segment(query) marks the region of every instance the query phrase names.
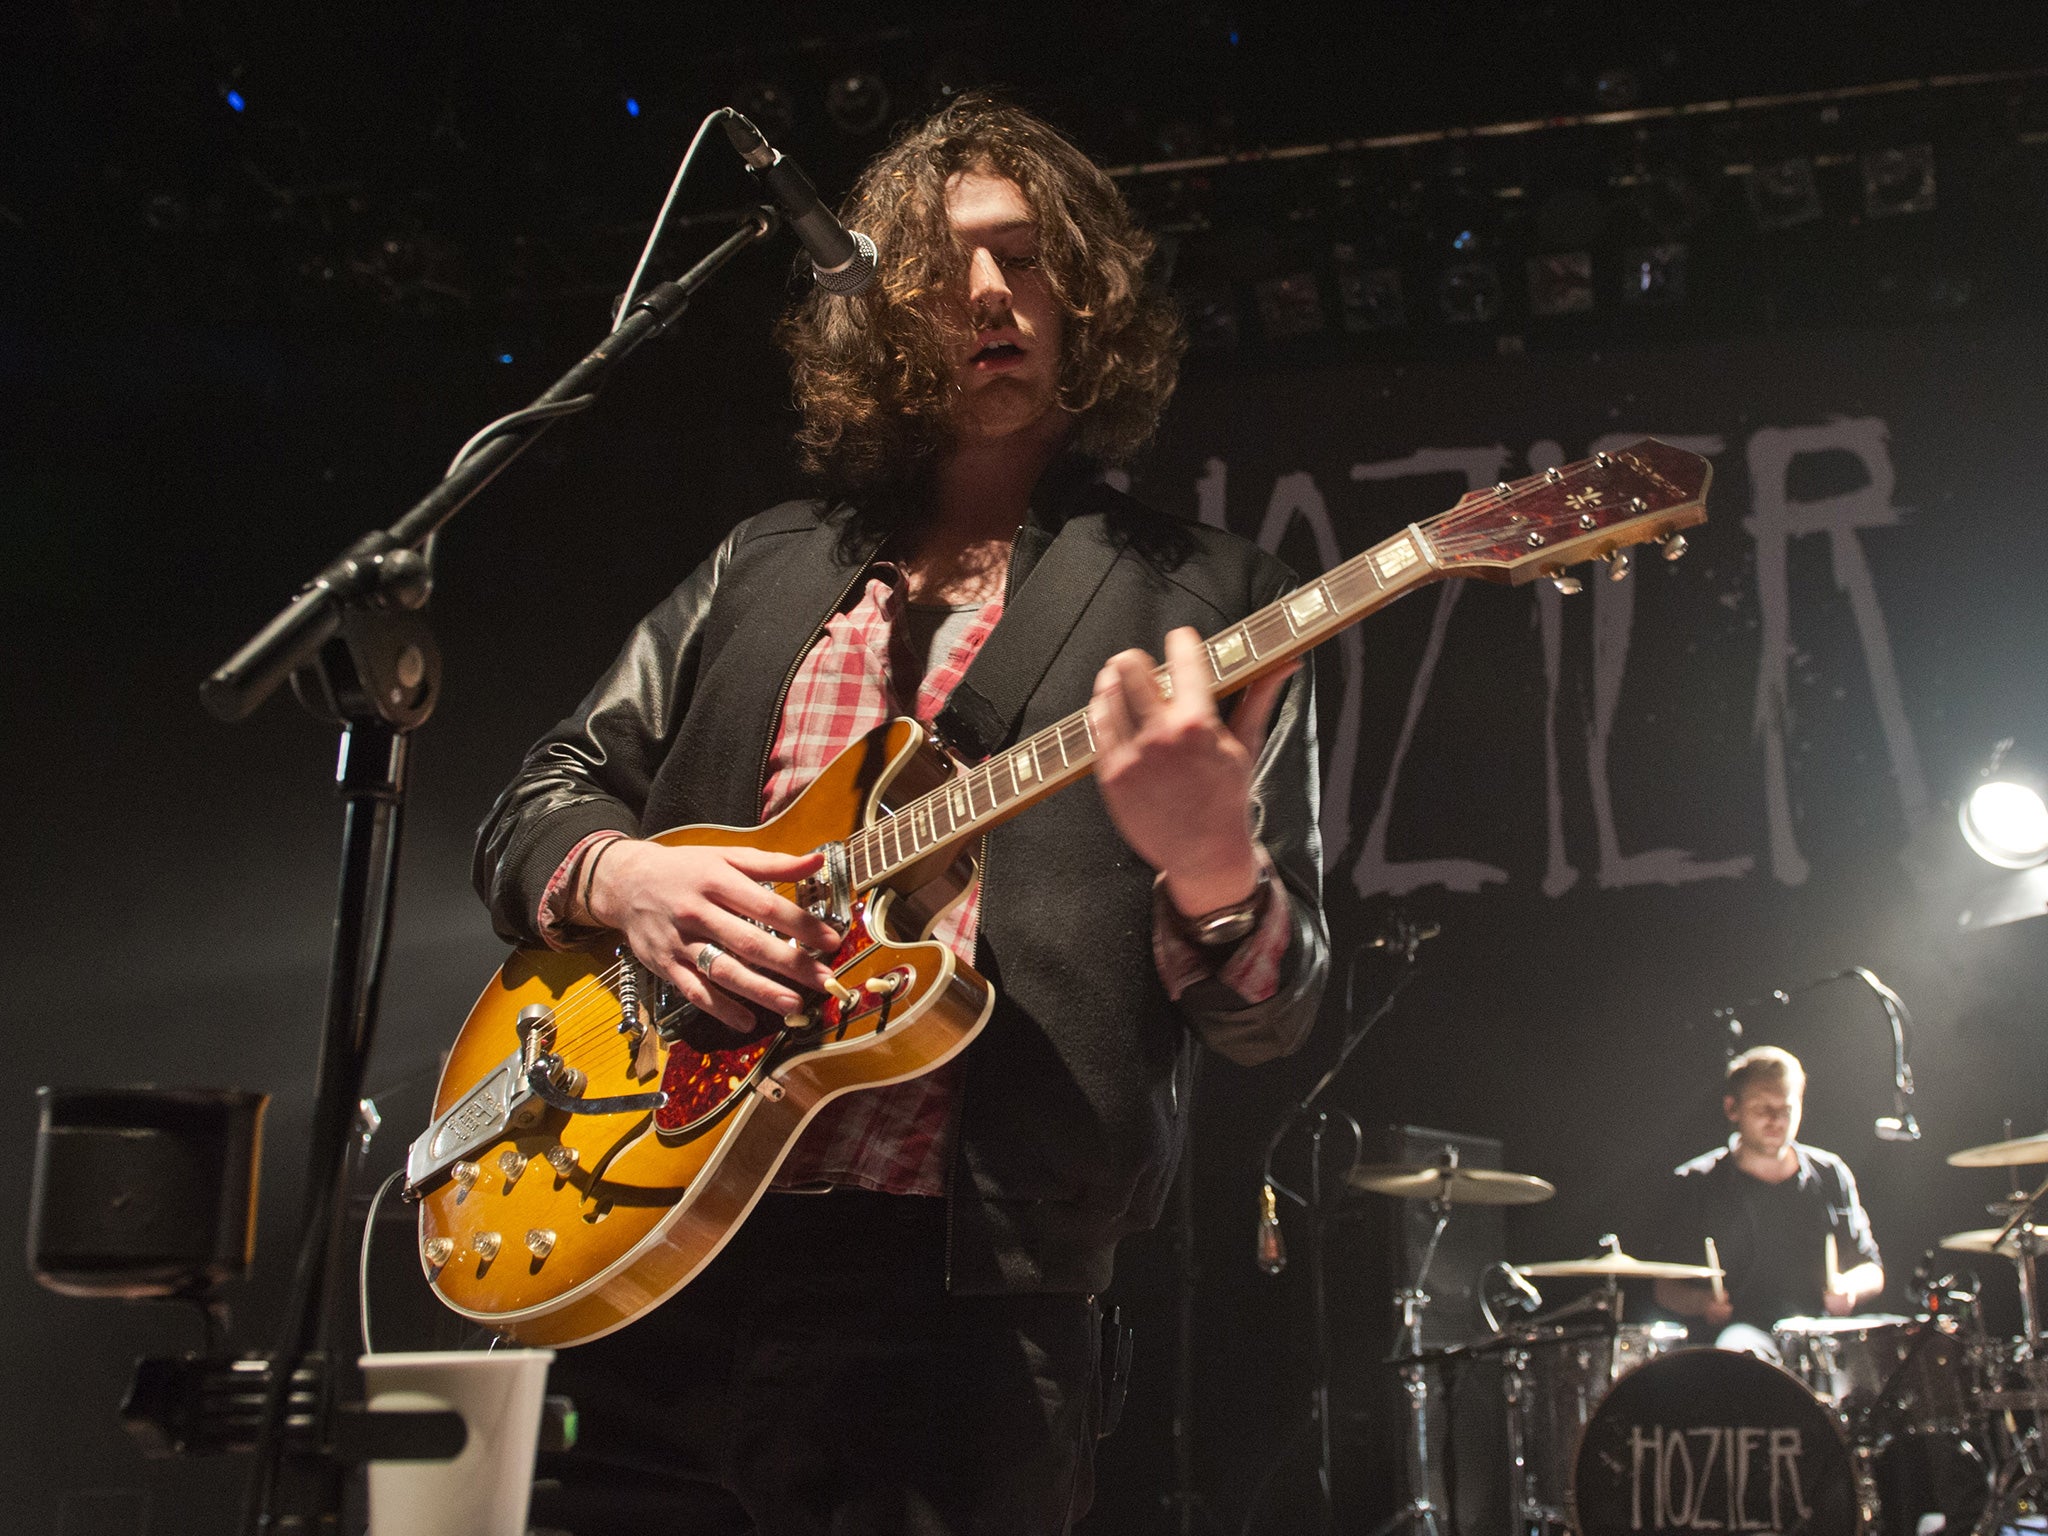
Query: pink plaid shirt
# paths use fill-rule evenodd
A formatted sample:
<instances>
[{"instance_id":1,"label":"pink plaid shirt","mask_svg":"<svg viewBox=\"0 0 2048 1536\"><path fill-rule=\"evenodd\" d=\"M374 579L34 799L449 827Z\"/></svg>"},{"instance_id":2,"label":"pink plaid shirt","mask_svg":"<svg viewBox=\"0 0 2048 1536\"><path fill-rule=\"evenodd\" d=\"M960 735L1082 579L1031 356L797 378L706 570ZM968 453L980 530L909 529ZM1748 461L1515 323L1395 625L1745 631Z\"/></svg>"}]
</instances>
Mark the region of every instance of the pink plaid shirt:
<instances>
[{"instance_id":1,"label":"pink plaid shirt","mask_svg":"<svg viewBox=\"0 0 2048 1536\"><path fill-rule=\"evenodd\" d=\"M835 757L867 731L897 715L925 659L908 655L897 641L905 597L899 576L883 565L851 609L832 615L792 681L769 760L760 818L765 821L789 805ZM848 1093L828 1103L801 1136L774 1181L778 1189L847 1185L888 1193L943 1195L954 1127L959 1058L937 1069L901 1083ZM1276 992L1292 925L1285 897L1271 901L1260 928L1235 949L1219 972L1199 950L1163 923L1154 926L1154 955L1163 983L1175 999L1192 983L1213 976L1251 1004ZM944 658L915 685L912 713L929 726L1001 616L1002 603L987 603ZM567 948L582 938L563 921L585 857L616 833L598 833L580 843L558 869L541 903L541 932L550 944ZM933 934L968 964L974 959L979 887L941 920Z\"/></svg>"}]
</instances>

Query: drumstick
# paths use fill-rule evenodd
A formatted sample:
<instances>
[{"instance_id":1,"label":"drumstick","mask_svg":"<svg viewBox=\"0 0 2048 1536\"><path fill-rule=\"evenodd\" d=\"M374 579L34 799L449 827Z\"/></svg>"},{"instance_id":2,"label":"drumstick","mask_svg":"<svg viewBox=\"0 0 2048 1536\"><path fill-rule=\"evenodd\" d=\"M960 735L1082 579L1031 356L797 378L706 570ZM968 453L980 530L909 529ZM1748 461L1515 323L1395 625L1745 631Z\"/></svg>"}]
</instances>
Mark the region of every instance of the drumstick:
<instances>
[{"instance_id":1,"label":"drumstick","mask_svg":"<svg viewBox=\"0 0 2048 1536\"><path fill-rule=\"evenodd\" d=\"M1717 1248L1713 1238L1709 1236L1704 1239L1707 1268L1715 1272L1709 1277L1713 1299L1718 1302L1727 1300Z\"/></svg>"},{"instance_id":2,"label":"drumstick","mask_svg":"<svg viewBox=\"0 0 2048 1536\"><path fill-rule=\"evenodd\" d=\"M1824 1236L1824 1258L1826 1289L1827 1293L1834 1294L1839 1290L1840 1273L1838 1267L1838 1252L1835 1234L1831 1231Z\"/></svg>"}]
</instances>

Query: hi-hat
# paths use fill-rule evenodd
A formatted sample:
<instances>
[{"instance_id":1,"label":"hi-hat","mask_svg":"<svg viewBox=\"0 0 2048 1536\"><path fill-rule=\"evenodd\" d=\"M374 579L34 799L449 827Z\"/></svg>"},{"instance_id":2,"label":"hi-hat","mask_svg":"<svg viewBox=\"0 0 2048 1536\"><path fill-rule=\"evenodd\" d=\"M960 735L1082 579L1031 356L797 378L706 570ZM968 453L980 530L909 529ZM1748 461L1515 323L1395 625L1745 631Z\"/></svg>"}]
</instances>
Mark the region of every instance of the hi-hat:
<instances>
[{"instance_id":1,"label":"hi-hat","mask_svg":"<svg viewBox=\"0 0 2048 1536\"><path fill-rule=\"evenodd\" d=\"M1725 1274L1721 1268L1690 1264L1640 1260L1619 1251L1612 1251L1588 1258L1542 1262L1515 1266L1515 1272L1525 1277L1604 1277L1648 1279L1711 1279Z\"/></svg>"},{"instance_id":2,"label":"hi-hat","mask_svg":"<svg viewBox=\"0 0 2048 1536\"><path fill-rule=\"evenodd\" d=\"M1949 1154L1946 1160L1950 1165L1960 1167L2005 1167L2048 1162L2048 1131L2024 1137L1968 1148Z\"/></svg>"},{"instance_id":3,"label":"hi-hat","mask_svg":"<svg viewBox=\"0 0 2048 1536\"><path fill-rule=\"evenodd\" d=\"M1523 1205L1538 1203L1554 1197L1556 1187L1541 1178L1498 1170L1434 1164L1373 1164L1356 1167L1347 1176L1347 1183L1357 1190L1409 1199L1442 1200L1450 1204Z\"/></svg>"},{"instance_id":4,"label":"hi-hat","mask_svg":"<svg viewBox=\"0 0 2048 1536\"><path fill-rule=\"evenodd\" d=\"M2009 1233L2003 1228L1974 1229L1951 1234L1940 1239L1940 1247L1952 1251L1983 1254L1995 1253L2008 1258L2019 1257L2024 1247L2048 1247L2048 1231L2024 1223ZM1997 1241L2003 1231L2005 1235L2003 1242Z\"/></svg>"}]
</instances>

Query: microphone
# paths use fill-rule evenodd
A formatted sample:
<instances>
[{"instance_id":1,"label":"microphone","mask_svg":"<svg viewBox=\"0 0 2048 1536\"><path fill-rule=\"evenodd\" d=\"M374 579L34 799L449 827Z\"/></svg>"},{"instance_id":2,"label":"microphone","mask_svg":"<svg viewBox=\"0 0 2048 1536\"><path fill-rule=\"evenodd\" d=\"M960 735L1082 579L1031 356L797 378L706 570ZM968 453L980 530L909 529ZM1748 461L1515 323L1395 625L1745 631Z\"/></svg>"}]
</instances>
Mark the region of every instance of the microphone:
<instances>
[{"instance_id":1,"label":"microphone","mask_svg":"<svg viewBox=\"0 0 2048 1536\"><path fill-rule=\"evenodd\" d=\"M1256 1232L1255 1261L1260 1271L1268 1275L1277 1275L1283 1271L1287 1262L1283 1237L1278 1215L1275 1186L1268 1180L1262 1185L1260 1211Z\"/></svg>"},{"instance_id":2,"label":"microphone","mask_svg":"<svg viewBox=\"0 0 2048 1536\"><path fill-rule=\"evenodd\" d=\"M816 282L827 291L844 297L859 294L873 284L879 257L874 242L864 234L847 231L833 212L822 203L811 182L793 161L771 147L749 118L729 109L723 124L732 146L776 200L811 259Z\"/></svg>"},{"instance_id":3,"label":"microphone","mask_svg":"<svg viewBox=\"0 0 2048 1536\"><path fill-rule=\"evenodd\" d=\"M1367 943L1366 948L1395 952L1412 961L1421 943L1440 935L1441 925L1435 922L1416 922L1397 911L1389 915L1384 930Z\"/></svg>"},{"instance_id":4,"label":"microphone","mask_svg":"<svg viewBox=\"0 0 2048 1536\"><path fill-rule=\"evenodd\" d=\"M1910 1026L1910 1015L1901 996L1866 967L1856 965L1837 975L1862 981L1879 999L1889 1021L1893 1045L1894 1113L1878 1117L1874 1123L1874 1132L1878 1139L1889 1142L1915 1142L1921 1138L1921 1130L1909 1105L1915 1086L1907 1056L1907 1039Z\"/></svg>"}]
</instances>

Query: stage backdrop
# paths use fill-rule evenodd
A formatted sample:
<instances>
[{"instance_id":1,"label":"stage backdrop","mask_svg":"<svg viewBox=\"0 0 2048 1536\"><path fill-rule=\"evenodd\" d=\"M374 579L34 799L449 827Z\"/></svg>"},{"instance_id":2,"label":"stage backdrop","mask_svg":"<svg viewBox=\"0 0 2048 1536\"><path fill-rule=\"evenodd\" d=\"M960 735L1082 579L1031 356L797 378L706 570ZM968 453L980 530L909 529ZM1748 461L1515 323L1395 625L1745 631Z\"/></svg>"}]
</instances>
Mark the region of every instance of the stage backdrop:
<instances>
[{"instance_id":1,"label":"stage backdrop","mask_svg":"<svg viewBox=\"0 0 2048 1536\"><path fill-rule=\"evenodd\" d=\"M1626 583L1587 577L1583 596L1455 582L1407 597L1319 654L1326 879L1336 965L1323 1027L1297 1059L1254 1073L1210 1062L1195 1111L1195 1445L1201 1528L1238 1528L1269 1469L1256 1529L1298 1529L1308 1493L1305 1225L1288 1211L1295 1263L1276 1280L1251 1265L1258 1155L1270 1128L1387 991L1390 963L1365 946L1395 909L1442 925L1399 1003L1358 1050L1325 1102L1362 1123L1373 1156L1387 1124L1426 1124L1501 1140L1506 1166L1554 1180L1557 1199L1507 1216L1507 1253L1542 1260L1651 1242L1668 1169L1721 1137L1716 1079L1729 1039L1716 1006L1867 964L1912 1005L1921 1143L1879 1143L1871 1122L1890 1110L1888 1034L1875 998L1849 983L1743 1013L1747 1040L1786 1044L1811 1070L1806 1135L1857 1168L1893 1280L1886 1306L1940 1233L1981 1225L2002 1179L1946 1169L1946 1150L2043 1126L2043 923L1958 936L1943 874L1954 795L2001 735L2048 752L2038 507L2048 474L2042 329L1800 333L1667 350L1265 370L1198 361L1134 489L1163 508L1237 529L1312 574L1482 487L1654 433L1712 460L1711 520L1675 565L1644 550ZM6 1127L16 1231L24 1210L34 1084L150 1081L259 1087L274 1093L259 1277L237 1293L240 1344L267 1345L293 1227L338 823L325 789L332 738L280 706L233 732L198 715L196 680L333 547L407 503L472 426L546 377L496 378L433 336L343 344L206 336L54 385L27 416L30 452L8 495L25 516L6 626L34 667L11 773L18 826L4 855L24 980L1 1004L17 1068ZM499 954L467 889L468 835L530 736L567 709L631 624L736 519L783 489L781 388L759 324L710 320L723 375L705 379L702 332L621 380L602 422L569 429L513 471L448 543L437 619L449 654L447 698L420 743L396 947L374 1080L388 1119L371 1171L394 1167L424 1114L436 1058ZM194 1342L175 1317L48 1296L16 1269L4 1284L6 1500L26 1529L209 1531L239 1469L145 1466L111 1423L128 1356ZM1343 1522L1362 1531L1389 1501L1387 1202L1360 1199L1331 1230ZM1170 1530L1173 1246L1164 1234L1131 1244L1117 1290L1140 1327L1130 1413L1102 1452L1098 1531ZM374 1256L382 1344L416 1346L452 1337L423 1300L400 1224ZM1992 1304L2009 1324L2011 1277L1980 1263ZM1299 1183L1299 1140L1280 1159Z\"/></svg>"}]
</instances>

